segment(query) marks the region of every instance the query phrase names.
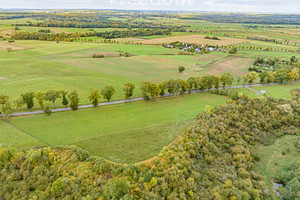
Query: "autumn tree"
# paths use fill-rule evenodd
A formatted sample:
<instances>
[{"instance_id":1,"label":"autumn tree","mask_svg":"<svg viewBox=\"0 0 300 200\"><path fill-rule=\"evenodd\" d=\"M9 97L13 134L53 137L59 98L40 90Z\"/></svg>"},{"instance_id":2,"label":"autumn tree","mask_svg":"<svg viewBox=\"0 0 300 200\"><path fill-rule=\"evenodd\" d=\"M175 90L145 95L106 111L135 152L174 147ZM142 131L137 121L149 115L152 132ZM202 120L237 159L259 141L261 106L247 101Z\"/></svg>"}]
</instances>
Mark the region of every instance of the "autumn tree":
<instances>
[{"instance_id":1,"label":"autumn tree","mask_svg":"<svg viewBox=\"0 0 300 200\"><path fill-rule=\"evenodd\" d=\"M247 75L247 76L249 84L252 84L258 77L259 76L257 72L253 71L251 72Z\"/></svg>"},{"instance_id":2,"label":"autumn tree","mask_svg":"<svg viewBox=\"0 0 300 200\"><path fill-rule=\"evenodd\" d=\"M44 109L44 105L43 101L45 96L45 93L41 91L39 91L35 93L35 96L39 105L41 106L39 107L43 110Z\"/></svg>"},{"instance_id":3,"label":"autumn tree","mask_svg":"<svg viewBox=\"0 0 300 200\"><path fill-rule=\"evenodd\" d=\"M102 94L103 98L107 99L109 102L110 100L115 93L115 90L113 86L105 86L101 91L101 96Z\"/></svg>"},{"instance_id":4,"label":"autumn tree","mask_svg":"<svg viewBox=\"0 0 300 200\"><path fill-rule=\"evenodd\" d=\"M288 80L291 82L297 80L299 77L299 70L296 68L294 68L289 74L290 79Z\"/></svg>"},{"instance_id":5,"label":"autumn tree","mask_svg":"<svg viewBox=\"0 0 300 200\"><path fill-rule=\"evenodd\" d=\"M97 90L95 90L90 94L88 98L89 98L90 102L95 106L93 107L97 107L98 106L100 97L99 90L95 89Z\"/></svg>"},{"instance_id":6,"label":"autumn tree","mask_svg":"<svg viewBox=\"0 0 300 200\"><path fill-rule=\"evenodd\" d=\"M5 119L10 117L9 116L12 114L12 110L11 105L9 101L7 101L3 104L2 109L2 111L0 113L4 114L3 115L4 120Z\"/></svg>"},{"instance_id":7,"label":"autumn tree","mask_svg":"<svg viewBox=\"0 0 300 200\"><path fill-rule=\"evenodd\" d=\"M286 82L290 80L290 76L289 71L288 69L282 68L275 72L274 73L275 80L280 83L282 83Z\"/></svg>"},{"instance_id":8,"label":"autumn tree","mask_svg":"<svg viewBox=\"0 0 300 200\"><path fill-rule=\"evenodd\" d=\"M162 81L159 85L160 93L159 94L162 98L165 94L166 86L166 81Z\"/></svg>"},{"instance_id":9,"label":"autumn tree","mask_svg":"<svg viewBox=\"0 0 300 200\"><path fill-rule=\"evenodd\" d=\"M59 91L53 90L49 90L49 91L45 93L45 95L44 99L48 101L51 101L53 104L54 109L56 108L55 106L55 102L57 98L60 98L60 94Z\"/></svg>"},{"instance_id":10,"label":"autumn tree","mask_svg":"<svg viewBox=\"0 0 300 200\"><path fill-rule=\"evenodd\" d=\"M158 97L160 91L158 85L154 83L151 83L149 86L148 90L149 89L148 93L149 91L149 95L153 101L154 100Z\"/></svg>"},{"instance_id":11,"label":"autumn tree","mask_svg":"<svg viewBox=\"0 0 300 200\"><path fill-rule=\"evenodd\" d=\"M0 103L2 106L2 108L4 104L9 101L9 96L2 94L0 94Z\"/></svg>"},{"instance_id":12,"label":"autumn tree","mask_svg":"<svg viewBox=\"0 0 300 200\"><path fill-rule=\"evenodd\" d=\"M125 99L128 100L129 98L133 96L133 92L135 88L135 85L132 83L129 82L125 84L124 85L123 87Z\"/></svg>"},{"instance_id":13,"label":"autumn tree","mask_svg":"<svg viewBox=\"0 0 300 200\"><path fill-rule=\"evenodd\" d=\"M228 73L224 73L221 77L221 81L223 85L224 88L226 86L224 85L229 85L231 87L232 82L233 84L234 79L233 75L231 73L227 72Z\"/></svg>"},{"instance_id":14,"label":"autumn tree","mask_svg":"<svg viewBox=\"0 0 300 200\"><path fill-rule=\"evenodd\" d=\"M165 87L167 90L169 94L174 94L176 91L176 83L174 79L171 79L165 82Z\"/></svg>"}]
</instances>

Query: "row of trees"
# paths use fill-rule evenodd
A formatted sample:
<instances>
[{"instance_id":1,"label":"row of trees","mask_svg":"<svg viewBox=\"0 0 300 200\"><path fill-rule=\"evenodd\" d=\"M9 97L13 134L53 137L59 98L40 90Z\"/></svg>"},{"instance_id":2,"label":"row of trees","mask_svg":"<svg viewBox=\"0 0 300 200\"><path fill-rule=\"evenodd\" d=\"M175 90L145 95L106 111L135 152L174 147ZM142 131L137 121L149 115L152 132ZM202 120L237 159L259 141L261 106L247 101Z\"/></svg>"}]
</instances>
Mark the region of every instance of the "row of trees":
<instances>
[{"instance_id":1,"label":"row of trees","mask_svg":"<svg viewBox=\"0 0 300 200\"><path fill-rule=\"evenodd\" d=\"M159 96L163 97L167 93L174 95L174 94L178 93L182 95L193 90L203 90L207 89L209 90L213 88L217 89L221 86L231 86L235 80L233 75L228 72L220 76L210 75L191 77L187 80L177 79L176 80L172 79L164 81L158 84L153 82L145 81L141 83L140 88L142 94L145 100L155 100ZM40 108L44 110L45 105L43 100L48 101L53 103L53 108L56 108L55 103L60 97L62 100L62 104L66 107L69 105L73 110L78 110L79 98L76 91L69 93L64 90L59 91L51 90L45 93L41 91L24 93L18 99L14 101L15 108L22 110L22 106L26 105L27 109L31 110L34 106L34 100L35 98ZM252 71L246 75L240 76L236 81L239 83L243 81L244 85L248 83L251 84L258 78L259 78L260 83L270 83L277 82L281 83L285 82L298 80L300 76L299 71L295 68L294 70L290 71L286 69L281 69L273 73L269 72L258 73L254 71ZM88 98L92 104L96 107L98 106L101 96L109 102L115 93L115 88L112 86L105 86L101 91L97 90L92 91ZM7 116L12 113L11 104L7 95L0 94L0 101L2 113ZM126 100L130 99L134 95L134 91L136 87L134 83L127 82L123 87L124 96Z\"/></svg>"},{"instance_id":2,"label":"row of trees","mask_svg":"<svg viewBox=\"0 0 300 200\"><path fill-rule=\"evenodd\" d=\"M77 33L50 33L39 31L40 32L35 32L17 31L13 34L11 38L17 40L36 40L57 41L69 41L71 42L81 40L80 38L85 37L92 37L94 36L109 39L117 38L134 37L144 36L159 35L170 35L171 33L171 29L140 29L136 30L117 30L111 31L99 32L93 31L95 32Z\"/></svg>"}]
</instances>

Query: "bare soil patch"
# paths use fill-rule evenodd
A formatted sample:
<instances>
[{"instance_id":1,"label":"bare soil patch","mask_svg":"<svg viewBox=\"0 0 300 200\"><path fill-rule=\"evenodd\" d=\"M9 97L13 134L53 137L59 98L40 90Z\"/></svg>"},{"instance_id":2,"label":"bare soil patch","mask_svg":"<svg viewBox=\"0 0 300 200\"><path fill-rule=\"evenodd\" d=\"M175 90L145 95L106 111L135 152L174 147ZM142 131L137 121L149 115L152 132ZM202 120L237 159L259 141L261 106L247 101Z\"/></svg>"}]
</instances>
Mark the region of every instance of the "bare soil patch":
<instances>
[{"instance_id":1,"label":"bare soil patch","mask_svg":"<svg viewBox=\"0 0 300 200\"><path fill-rule=\"evenodd\" d=\"M24 46L23 46L12 43L4 42L0 42L0 50L5 50L5 51L9 48L10 48L14 51L19 50L24 50L29 48Z\"/></svg>"},{"instance_id":2,"label":"bare soil patch","mask_svg":"<svg viewBox=\"0 0 300 200\"><path fill-rule=\"evenodd\" d=\"M205 39L205 36L201 35L186 35L182 36L173 36L169 37L152 39L140 41L144 44L155 44L170 43L178 41L181 42L195 43L202 44L217 45L221 46L221 45L225 46L230 45L242 43L247 41L247 40L232 38L218 37L220 40Z\"/></svg>"},{"instance_id":3,"label":"bare soil patch","mask_svg":"<svg viewBox=\"0 0 300 200\"><path fill-rule=\"evenodd\" d=\"M233 56L229 56L229 57L213 65L206 73L209 74L213 74L217 75L222 73L225 72L231 72L237 75L241 75L246 74L246 73L242 71L242 70L251 66L253 62L253 59L241 57Z\"/></svg>"}]
</instances>

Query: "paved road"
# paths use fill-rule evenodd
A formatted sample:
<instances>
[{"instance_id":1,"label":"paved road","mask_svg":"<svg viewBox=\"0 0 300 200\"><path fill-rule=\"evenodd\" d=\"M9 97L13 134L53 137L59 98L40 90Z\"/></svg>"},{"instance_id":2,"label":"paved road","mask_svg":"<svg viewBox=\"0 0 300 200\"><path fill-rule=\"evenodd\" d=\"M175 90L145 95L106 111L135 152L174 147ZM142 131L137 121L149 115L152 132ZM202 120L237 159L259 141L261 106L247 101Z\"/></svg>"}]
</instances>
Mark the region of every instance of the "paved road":
<instances>
[{"instance_id":1,"label":"paved road","mask_svg":"<svg viewBox=\"0 0 300 200\"><path fill-rule=\"evenodd\" d=\"M103 106L108 105L119 104L128 102L132 102L144 100L144 98L142 97L140 98L136 98L128 100L111 101L111 102L100 103L98 106ZM276 85L281 83L269 83L267 84L261 84L245 85L229 87L224 87L226 88L220 87L219 89L241 88L260 86L263 86ZM42 111L32 111L34 112L29 112L13 113L12 116L22 116L29 115L45 113ZM215 90L215 88L211 89L199 90L194 90L190 92L192 93L197 93L204 92L212 90ZM71 110L71 108L62 108L58 109L53 109L52 112L58 112ZM83 105L78 107L79 109L86 108L90 108L95 106L92 105ZM178 95L180 94L178 93L174 93L176 94L165 94L163 97ZM295 83L300 82L300 81L296 81L292 82L288 82L284 84L291 83ZM159 96L160 98L162 97L160 96ZM187 91L186 93L188 93ZM2 116L1 114L0 116Z\"/></svg>"}]
</instances>

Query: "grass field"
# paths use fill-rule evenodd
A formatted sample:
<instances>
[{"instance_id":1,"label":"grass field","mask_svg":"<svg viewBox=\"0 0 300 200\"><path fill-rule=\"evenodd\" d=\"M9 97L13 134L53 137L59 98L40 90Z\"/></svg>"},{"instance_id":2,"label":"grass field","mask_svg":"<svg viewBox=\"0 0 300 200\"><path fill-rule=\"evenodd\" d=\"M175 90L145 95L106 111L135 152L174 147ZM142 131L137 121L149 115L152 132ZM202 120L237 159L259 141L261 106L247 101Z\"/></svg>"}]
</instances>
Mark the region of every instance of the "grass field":
<instances>
[{"instance_id":1,"label":"grass field","mask_svg":"<svg viewBox=\"0 0 300 200\"><path fill-rule=\"evenodd\" d=\"M192 119L201 111L203 111L206 105L216 105L223 104L227 98L207 93L187 95L183 97L171 97L160 99L155 102L142 102L130 103L106 107L102 107L94 109L80 110L76 112L68 112L54 113L50 116L40 115L25 117L14 118L9 121L15 125L35 136L53 145L76 145L90 152L95 155L101 156L113 161L130 163L137 162L150 158L158 154L162 147L167 145L177 138L180 133L190 124ZM27 145L22 143L16 147L27 147ZM11 141L8 146L16 146ZM6 139L2 143L6 146Z\"/></svg>"},{"instance_id":2,"label":"grass field","mask_svg":"<svg viewBox=\"0 0 300 200\"><path fill-rule=\"evenodd\" d=\"M292 84L284 84L268 86L253 87L251 88L257 91L266 90L266 95L270 97L277 98L293 99L292 98L291 90L295 89L300 88L300 83L296 83ZM237 88L238 92L242 92L247 94L251 97L253 98L257 98L262 96L264 95L258 95L253 91L249 89L243 88L242 89L238 89Z\"/></svg>"},{"instance_id":3,"label":"grass field","mask_svg":"<svg viewBox=\"0 0 300 200\"><path fill-rule=\"evenodd\" d=\"M35 41L17 41L12 44L5 42L1 42L5 45L4 50L10 45L16 48L21 48L26 49L10 52L5 51L0 51L0 86L0 92L8 95L13 99L17 98L20 94L27 92L45 91L53 89L77 90L80 96L80 104L85 104L89 103L87 97L92 90L102 88L106 85L113 85L116 89L116 93L112 99L123 99L123 94L122 87L124 83L129 82L135 83L137 88L133 96L140 96L139 85L141 81L152 81L158 83L164 80L180 78L186 79L192 76L196 76L209 73L206 65L214 61L220 60L228 55L221 52L214 52L202 55L189 56L177 55L179 49L168 49L161 46L91 43L78 43ZM237 58L238 62L232 62L228 64L224 61L226 66L220 70L217 63L215 71L214 65L210 66L211 74L222 73L226 71L232 71L236 73L243 73L250 65L247 58ZM105 55L104 59L93 59L92 55L96 53ZM128 57L120 57L119 52L127 52L134 56ZM187 70L183 73L178 73L178 66L185 66ZM60 99L56 104L60 106Z\"/></svg>"},{"instance_id":4,"label":"grass field","mask_svg":"<svg viewBox=\"0 0 300 200\"><path fill-rule=\"evenodd\" d=\"M274 199L279 199L275 193L275 190L273 189L272 178L278 177L287 170L290 165L297 162L300 162L300 152L295 148L295 144L300 138L300 136L294 136L288 135L290 136L284 136L278 139L277 139L275 143L269 146L259 145L256 146L256 149L259 154L261 158L259 162L256 163L256 166L260 173L263 177ZM281 152L285 151L287 152L284 156ZM289 149L288 153L287 149Z\"/></svg>"}]
</instances>

